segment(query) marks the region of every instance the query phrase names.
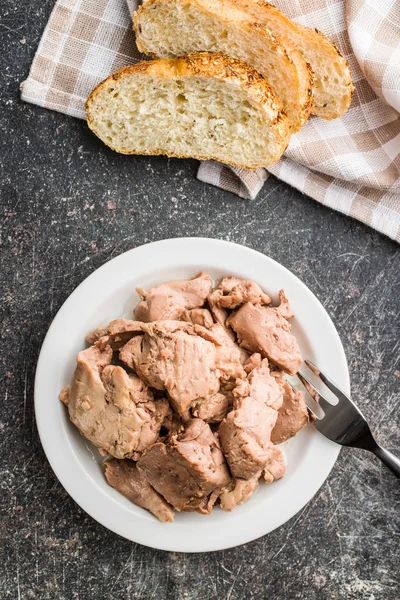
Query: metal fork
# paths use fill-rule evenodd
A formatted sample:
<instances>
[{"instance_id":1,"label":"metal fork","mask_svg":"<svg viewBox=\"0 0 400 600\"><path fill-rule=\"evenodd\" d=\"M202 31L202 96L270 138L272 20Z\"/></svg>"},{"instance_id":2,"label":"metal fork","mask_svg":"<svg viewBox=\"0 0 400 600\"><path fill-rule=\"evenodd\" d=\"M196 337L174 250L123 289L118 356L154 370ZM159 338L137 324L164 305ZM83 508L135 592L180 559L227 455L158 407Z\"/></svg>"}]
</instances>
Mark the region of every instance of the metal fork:
<instances>
[{"instance_id":1,"label":"metal fork","mask_svg":"<svg viewBox=\"0 0 400 600\"><path fill-rule=\"evenodd\" d=\"M345 446L364 449L372 452L400 479L400 460L390 452L378 445L373 436L366 420L361 412L348 396L343 392L324 374L310 361L305 359L305 363L316 377L335 395L338 401L335 405L328 401L321 390L305 375L304 370L298 371L298 376L312 397L310 389L318 394L317 403L325 414L322 418L310 401L306 402L308 407L316 419L314 424L318 431L326 437L336 443Z\"/></svg>"}]
</instances>

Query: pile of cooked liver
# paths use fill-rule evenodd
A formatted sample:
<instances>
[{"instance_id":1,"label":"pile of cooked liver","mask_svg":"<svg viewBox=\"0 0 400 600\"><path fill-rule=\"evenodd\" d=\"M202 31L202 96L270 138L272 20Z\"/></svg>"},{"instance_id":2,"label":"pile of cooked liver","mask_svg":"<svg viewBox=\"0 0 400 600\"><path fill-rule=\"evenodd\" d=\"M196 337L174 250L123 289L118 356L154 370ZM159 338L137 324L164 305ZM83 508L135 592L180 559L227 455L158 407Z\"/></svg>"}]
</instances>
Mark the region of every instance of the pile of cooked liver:
<instances>
[{"instance_id":1,"label":"pile of cooked liver","mask_svg":"<svg viewBox=\"0 0 400 600\"><path fill-rule=\"evenodd\" d=\"M289 321L293 316L283 289L279 292L280 306L271 307L271 299L256 283L234 277L225 277L214 290L211 278L205 273L187 281L171 281L147 290L137 288L141 300L134 310L134 320L118 319L91 332L86 339L91 346L78 354L76 368L70 385L62 390L60 397L67 407L71 421L108 459L104 462L105 476L109 484L135 504L148 510L163 522L174 521L174 511L195 511L209 515L215 503L228 512L252 496L261 479L269 484L283 476L286 469L284 458L278 445L293 436L308 423L309 417L302 393L294 390L285 379L285 374L294 375L302 364L301 354Z\"/></svg>"}]
</instances>

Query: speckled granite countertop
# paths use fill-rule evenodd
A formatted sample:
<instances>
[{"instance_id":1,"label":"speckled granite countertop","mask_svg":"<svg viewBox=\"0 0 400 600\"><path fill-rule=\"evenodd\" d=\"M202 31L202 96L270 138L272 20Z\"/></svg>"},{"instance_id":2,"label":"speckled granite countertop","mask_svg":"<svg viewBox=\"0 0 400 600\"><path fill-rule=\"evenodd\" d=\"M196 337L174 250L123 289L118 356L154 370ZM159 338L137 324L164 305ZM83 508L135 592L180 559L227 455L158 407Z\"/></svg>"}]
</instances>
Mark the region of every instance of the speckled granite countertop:
<instances>
[{"instance_id":1,"label":"speckled granite countertop","mask_svg":"<svg viewBox=\"0 0 400 600\"><path fill-rule=\"evenodd\" d=\"M395 478L374 458L361 451L343 450L332 474L312 501L284 527L254 542L232 550L202 555L184 555L155 551L123 540L90 519L72 500L57 481L41 449L33 414L33 380L40 346L50 322L71 291L96 268L118 254L140 244L162 238L195 235L215 237L247 245L273 257L299 276L312 290L330 313L343 341L351 372L353 395L378 432L380 441L393 451L399 447L399 302L399 248L392 242L360 224L320 206L271 177L256 201L244 201L195 180L196 162L119 156L102 146L81 122L19 102L17 85L26 76L34 51L53 4L52 0L24 2L3 0L0 11L1 112L0 117L2 229L1 271L3 282L1 297L2 325L1 480L2 496L0 597L20 599L233 600L342 600L346 599L397 600L400 596L399 569L399 491Z\"/></svg>"}]
</instances>

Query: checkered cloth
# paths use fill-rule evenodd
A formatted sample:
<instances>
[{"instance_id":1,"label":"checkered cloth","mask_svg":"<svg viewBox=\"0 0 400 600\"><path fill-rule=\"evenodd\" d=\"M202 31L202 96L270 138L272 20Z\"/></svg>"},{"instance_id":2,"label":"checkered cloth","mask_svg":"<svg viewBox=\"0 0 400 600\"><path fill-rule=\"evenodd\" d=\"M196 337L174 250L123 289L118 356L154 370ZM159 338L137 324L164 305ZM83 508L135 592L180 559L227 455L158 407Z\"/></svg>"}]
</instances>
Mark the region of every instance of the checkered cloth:
<instances>
[{"instance_id":1,"label":"checkered cloth","mask_svg":"<svg viewBox=\"0 0 400 600\"><path fill-rule=\"evenodd\" d=\"M400 108L400 6L398 0L277 0L276 4L292 19L325 32L337 45L350 63L356 89L351 107L342 118L330 122L312 116L299 133L293 136L283 158L266 170L248 171L229 167L213 162L205 162L200 165L198 176L200 180L213 184L249 199L257 195L270 173L327 206L356 218L400 242L400 118L398 112ZM91 90L114 70L144 58L137 51L131 25L131 14L136 8L137 0L58 0L46 27L28 77L21 87L23 100L85 119L84 102Z\"/></svg>"}]
</instances>

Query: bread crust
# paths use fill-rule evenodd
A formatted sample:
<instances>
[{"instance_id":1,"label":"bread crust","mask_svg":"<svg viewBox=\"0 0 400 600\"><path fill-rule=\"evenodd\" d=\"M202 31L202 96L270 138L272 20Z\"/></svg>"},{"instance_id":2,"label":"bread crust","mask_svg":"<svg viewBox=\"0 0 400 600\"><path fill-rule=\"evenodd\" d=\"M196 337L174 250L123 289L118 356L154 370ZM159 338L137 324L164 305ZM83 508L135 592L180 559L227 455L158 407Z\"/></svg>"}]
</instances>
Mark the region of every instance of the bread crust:
<instances>
[{"instance_id":1,"label":"bread crust","mask_svg":"<svg viewBox=\"0 0 400 600\"><path fill-rule=\"evenodd\" d=\"M247 169L253 169L271 164L279 159L287 147L291 133L290 121L282 110L282 106L268 82L256 71L246 63L218 53L198 52L179 58L144 61L131 66L124 67L109 76L92 91L85 104L88 127L107 145L115 151L123 154L156 155L163 155L179 158L186 158L190 156L167 152L139 151L133 151L115 147L100 137L96 129L96 121L91 111L93 102L97 95L125 77L137 74L145 74L166 79L198 76L217 79L223 81L234 81L247 91L250 100L260 107L270 121L275 133L276 153L267 164L251 166L234 162L225 161L223 163ZM189 157L201 160L222 160L217 156L193 154Z\"/></svg>"},{"instance_id":2,"label":"bread crust","mask_svg":"<svg viewBox=\"0 0 400 600\"><path fill-rule=\"evenodd\" d=\"M251 36L258 36L268 50L272 50L280 58L282 69L282 75L286 80L292 95L297 94L298 111L295 118L290 114L293 133L298 131L310 115L313 103L313 92L314 84L313 71L307 63L301 53L292 46L288 47L263 23L255 21L252 16L247 13L239 0L146 0L138 9L133 18L133 25L136 35L136 43L139 51L154 57L158 54L153 52L151 48L147 47L143 39L141 23L149 12L160 6L176 3L184 5L189 4L196 7L204 13L218 19L228 27L233 23L239 26ZM267 72L262 75L268 80Z\"/></svg>"},{"instance_id":3,"label":"bread crust","mask_svg":"<svg viewBox=\"0 0 400 600\"><path fill-rule=\"evenodd\" d=\"M277 36L285 43L290 55L290 48L295 48L296 40L300 40L310 48L310 52L315 51L320 56L334 63L339 62L341 68L342 88L342 96L339 111L333 111L320 100L320 90L318 78L315 78L314 100L311 113L327 120L331 120L340 117L350 106L354 89L352 81L352 75L348 61L343 56L335 44L325 35L317 29L312 29L292 21L276 7L265 0L230 0L237 6L248 13L250 18L255 18L273 31L277 24L285 31L286 35L278 32ZM311 61L311 67L315 75L318 71L316 62ZM309 57L304 58L310 63ZM301 49L295 51L301 53Z\"/></svg>"}]
</instances>

